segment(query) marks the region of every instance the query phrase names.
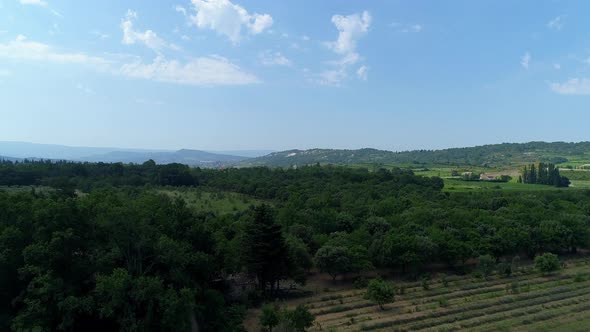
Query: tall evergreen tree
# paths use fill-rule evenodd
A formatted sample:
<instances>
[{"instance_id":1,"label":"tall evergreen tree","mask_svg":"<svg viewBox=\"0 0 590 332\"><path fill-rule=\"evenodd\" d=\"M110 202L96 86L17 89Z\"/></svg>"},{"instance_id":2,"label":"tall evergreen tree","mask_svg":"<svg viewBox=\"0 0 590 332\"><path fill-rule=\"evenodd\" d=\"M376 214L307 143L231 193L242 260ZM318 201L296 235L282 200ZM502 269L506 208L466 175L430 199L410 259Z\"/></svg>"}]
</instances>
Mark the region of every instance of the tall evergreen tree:
<instances>
[{"instance_id":1,"label":"tall evergreen tree","mask_svg":"<svg viewBox=\"0 0 590 332\"><path fill-rule=\"evenodd\" d=\"M253 219L249 224L246 230L245 239L245 256L248 271L256 275L260 289L265 290L268 284L273 294L279 281L287 276L289 264L288 260L289 258L288 249L280 225L276 223L272 210L268 205L264 204L254 208L253 213Z\"/></svg>"}]
</instances>

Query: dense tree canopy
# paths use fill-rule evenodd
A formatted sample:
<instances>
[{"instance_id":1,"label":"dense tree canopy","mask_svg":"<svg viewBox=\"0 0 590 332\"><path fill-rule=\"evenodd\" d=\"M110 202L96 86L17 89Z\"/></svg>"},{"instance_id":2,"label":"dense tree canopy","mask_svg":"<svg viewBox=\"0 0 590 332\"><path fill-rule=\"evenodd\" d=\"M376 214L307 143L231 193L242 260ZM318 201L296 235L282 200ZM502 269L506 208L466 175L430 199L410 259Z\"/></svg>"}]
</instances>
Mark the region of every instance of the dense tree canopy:
<instances>
[{"instance_id":1,"label":"dense tree canopy","mask_svg":"<svg viewBox=\"0 0 590 332\"><path fill-rule=\"evenodd\" d=\"M0 168L0 195L0 330L166 330L188 330L196 324L203 330L230 331L238 329L245 307L256 302L256 296L281 296L279 289L282 280L289 279L304 282L306 271L316 268L337 276L344 274L354 275L376 267L416 273L437 262L459 267L471 258L488 255L495 260L521 255L532 257L545 252L568 253L588 247L590 236L590 190L560 190L532 192L482 192L444 193L442 179L416 176L409 170L370 170L353 168L312 166L289 169L250 168L217 170L192 168L181 165L157 165L148 161L141 165L34 162L18 163L2 162ZM265 204L221 214L206 207L194 208L181 199L174 199L158 192L161 187L240 193ZM241 275L254 279L257 293L234 297L229 285ZM14 185L35 186L28 190L10 190Z\"/></svg>"}]
</instances>

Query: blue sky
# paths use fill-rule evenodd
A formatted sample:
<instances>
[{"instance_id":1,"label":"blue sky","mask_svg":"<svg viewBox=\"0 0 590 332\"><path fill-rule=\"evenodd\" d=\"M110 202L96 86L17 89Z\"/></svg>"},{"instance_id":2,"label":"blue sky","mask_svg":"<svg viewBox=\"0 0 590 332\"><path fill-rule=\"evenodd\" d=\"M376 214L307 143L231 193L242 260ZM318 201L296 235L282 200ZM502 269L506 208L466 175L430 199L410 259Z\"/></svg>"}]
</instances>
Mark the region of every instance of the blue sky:
<instances>
[{"instance_id":1,"label":"blue sky","mask_svg":"<svg viewBox=\"0 0 590 332\"><path fill-rule=\"evenodd\" d=\"M438 1L308 0L284 1L219 0L138 1L0 0L0 140L25 141L83 146L106 146L140 148L189 148L213 150L370 147L393 150L454 147L504 142L590 140L590 1Z\"/></svg>"}]
</instances>

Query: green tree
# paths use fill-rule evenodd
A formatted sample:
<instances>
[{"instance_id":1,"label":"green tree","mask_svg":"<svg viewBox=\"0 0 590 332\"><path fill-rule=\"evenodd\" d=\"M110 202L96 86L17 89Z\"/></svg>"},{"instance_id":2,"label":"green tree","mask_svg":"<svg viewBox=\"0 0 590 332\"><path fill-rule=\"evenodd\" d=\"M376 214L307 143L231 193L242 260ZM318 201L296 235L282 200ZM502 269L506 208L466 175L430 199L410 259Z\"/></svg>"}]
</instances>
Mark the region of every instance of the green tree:
<instances>
[{"instance_id":1,"label":"green tree","mask_svg":"<svg viewBox=\"0 0 590 332\"><path fill-rule=\"evenodd\" d=\"M310 312L306 306L302 305L298 305L295 309L291 310L287 310L284 314L285 319L290 327L296 332L303 332L312 326L315 320L315 316Z\"/></svg>"},{"instance_id":2,"label":"green tree","mask_svg":"<svg viewBox=\"0 0 590 332\"><path fill-rule=\"evenodd\" d=\"M335 281L336 277L350 271L352 267L350 256L348 251L346 248L337 246L324 246L317 251L315 258L316 265L320 270L320 271L328 273L333 279Z\"/></svg>"},{"instance_id":3,"label":"green tree","mask_svg":"<svg viewBox=\"0 0 590 332\"><path fill-rule=\"evenodd\" d=\"M367 289L366 297L370 300L378 304L381 310L384 310L384 305L388 303L393 303L395 294L395 289L392 284L381 279L374 279L369 282Z\"/></svg>"},{"instance_id":4,"label":"green tree","mask_svg":"<svg viewBox=\"0 0 590 332\"><path fill-rule=\"evenodd\" d=\"M253 209L253 218L246 228L245 241L245 257L248 270L256 275L258 282L259 288L263 290L270 284L270 290L272 295L279 281L287 276L289 271L289 252L282 233L281 226L275 222L275 218L271 209L268 205L263 204Z\"/></svg>"},{"instance_id":5,"label":"green tree","mask_svg":"<svg viewBox=\"0 0 590 332\"><path fill-rule=\"evenodd\" d=\"M279 324L280 320L280 314L279 310L276 305L272 304L267 304L262 307L262 311L259 320L260 325L265 328L270 332L272 332L273 328Z\"/></svg>"},{"instance_id":6,"label":"green tree","mask_svg":"<svg viewBox=\"0 0 590 332\"><path fill-rule=\"evenodd\" d=\"M560 262L558 256L554 254L550 253L544 253L544 254L537 256L534 261L535 263L535 268L541 272L545 274L557 271L561 268Z\"/></svg>"}]
</instances>

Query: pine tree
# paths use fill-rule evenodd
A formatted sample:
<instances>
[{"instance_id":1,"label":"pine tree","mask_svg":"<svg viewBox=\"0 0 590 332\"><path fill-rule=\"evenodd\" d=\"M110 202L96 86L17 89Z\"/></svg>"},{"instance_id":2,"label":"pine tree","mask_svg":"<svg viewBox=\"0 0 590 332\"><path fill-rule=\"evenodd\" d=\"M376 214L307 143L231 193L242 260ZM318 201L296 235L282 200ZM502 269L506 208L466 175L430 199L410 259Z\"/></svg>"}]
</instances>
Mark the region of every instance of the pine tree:
<instances>
[{"instance_id":1,"label":"pine tree","mask_svg":"<svg viewBox=\"0 0 590 332\"><path fill-rule=\"evenodd\" d=\"M264 204L254 208L254 218L246 230L245 239L245 253L248 271L256 275L260 289L265 290L267 285L270 284L271 294L274 293L275 285L288 274L288 251L284 237L280 225L276 223L271 209L268 205Z\"/></svg>"}]
</instances>

